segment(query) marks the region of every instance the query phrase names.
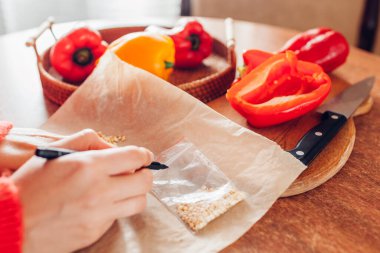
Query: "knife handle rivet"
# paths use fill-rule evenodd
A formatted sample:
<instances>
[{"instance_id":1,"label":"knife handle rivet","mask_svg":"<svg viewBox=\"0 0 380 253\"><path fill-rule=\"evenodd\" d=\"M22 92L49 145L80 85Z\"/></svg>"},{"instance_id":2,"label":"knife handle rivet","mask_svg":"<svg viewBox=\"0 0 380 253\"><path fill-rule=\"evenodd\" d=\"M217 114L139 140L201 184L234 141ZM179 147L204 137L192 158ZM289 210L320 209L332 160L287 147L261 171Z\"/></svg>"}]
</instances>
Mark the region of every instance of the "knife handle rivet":
<instances>
[{"instance_id":1,"label":"knife handle rivet","mask_svg":"<svg viewBox=\"0 0 380 253\"><path fill-rule=\"evenodd\" d=\"M315 135L318 136L322 136L323 135L322 132L317 131L316 133L315 131Z\"/></svg>"},{"instance_id":2,"label":"knife handle rivet","mask_svg":"<svg viewBox=\"0 0 380 253\"><path fill-rule=\"evenodd\" d=\"M303 156L304 154L304 152L300 150L295 152L297 153L296 154L300 156Z\"/></svg>"},{"instance_id":3,"label":"knife handle rivet","mask_svg":"<svg viewBox=\"0 0 380 253\"><path fill-rule=\"evenodd\" d=\"M339 116L335 115L331 115L331 118L335 120L339 118Z\"/></svg>"}]
</instances>

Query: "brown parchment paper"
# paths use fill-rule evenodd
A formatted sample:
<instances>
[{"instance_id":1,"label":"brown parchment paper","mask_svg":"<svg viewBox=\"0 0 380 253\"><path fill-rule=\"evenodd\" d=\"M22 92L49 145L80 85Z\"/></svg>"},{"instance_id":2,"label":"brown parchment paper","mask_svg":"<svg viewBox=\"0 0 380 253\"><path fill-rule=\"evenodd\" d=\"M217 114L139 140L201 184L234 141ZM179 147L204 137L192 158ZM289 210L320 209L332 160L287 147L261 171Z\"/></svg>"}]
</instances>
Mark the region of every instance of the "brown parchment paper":
<instances>
[{"instance_id":1,"label":"brown parchment paper","mask_svg":"<svg viewBox=\"0 0 380 253\"><path fill-rule=\"evenodd\" d=\"M107 52L93 73L58 111L48 121L42 128L60 134L67 134L86 128L91 128L109 135L127 135L127 144L145 146L157 154L171 146L184 137L192 142L232 180L239 189L249 193L249 197L237 205L196 234L191 232L159 202L150 195L148 199L148 205L144 213L118 221L110 231L94 245L84 251L91 252L215 252L222 249L232 243L245 233L255 222L259 220L277 199L306 167L270 140L236 124L211 109L188 94L151 74L120 61L114 54Z\"/></svg>"}]
</instances>

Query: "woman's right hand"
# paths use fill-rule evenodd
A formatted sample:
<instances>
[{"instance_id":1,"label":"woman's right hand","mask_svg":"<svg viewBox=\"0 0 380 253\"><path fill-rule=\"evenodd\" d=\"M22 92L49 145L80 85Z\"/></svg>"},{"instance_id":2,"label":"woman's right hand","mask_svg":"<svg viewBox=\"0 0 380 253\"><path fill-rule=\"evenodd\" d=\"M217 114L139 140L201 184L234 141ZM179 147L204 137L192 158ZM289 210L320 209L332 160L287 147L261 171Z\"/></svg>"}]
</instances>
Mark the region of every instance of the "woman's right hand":
<instances>
[{"instance_id":1,"label":"woman's right hand","mask_svg":"<svg viewBox=\"0 0 380 253\"><path fill-rule=\"evenodd\" d=\"M112 224L117 218L130 216L140 212L146 207L146 194L150 191L152 184L152 174L147 169L139 170L142 166L151 164L154 155L147 149L133 146L114 148L99 138L94 131L86 131L59 141L54 146L78 150L97 149L103 149L80 152L68 155L49 161L34 156L16 172L12 177L18 189L23 208L24 220L24 253L37 252L41 253L48 252L70 252L89 245L97 240Z\"/></svg>"}]
</instances>

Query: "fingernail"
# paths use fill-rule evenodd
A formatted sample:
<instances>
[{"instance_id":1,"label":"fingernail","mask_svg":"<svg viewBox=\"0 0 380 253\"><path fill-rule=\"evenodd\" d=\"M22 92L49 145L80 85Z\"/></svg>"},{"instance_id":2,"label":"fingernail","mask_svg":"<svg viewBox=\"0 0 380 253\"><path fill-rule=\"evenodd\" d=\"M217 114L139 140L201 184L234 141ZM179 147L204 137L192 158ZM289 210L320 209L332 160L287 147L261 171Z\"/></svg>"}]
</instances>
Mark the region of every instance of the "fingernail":
<instances>
[{"instance_id":1,"label":"fingernail","mask_svg":"<svg viewBox=\"0 0 380 253\"><path fill-rule=\"evenodd\" d=\"M154 155L151 151L147 149L142 147L141 149L145 152L147 153L149 159L149 163L150 162L154 160Z\"/></svg>"},{"instance_id":2,"label":"fingernail","mask_svg":"<svg viewBox=\"0 0 380 253\"><path fill-rule=\"evenodd\" d=\"M149 151L149 153L151 161L153 161L155 156L154 156L153 152Z\"/></svg>"}]
</instances>

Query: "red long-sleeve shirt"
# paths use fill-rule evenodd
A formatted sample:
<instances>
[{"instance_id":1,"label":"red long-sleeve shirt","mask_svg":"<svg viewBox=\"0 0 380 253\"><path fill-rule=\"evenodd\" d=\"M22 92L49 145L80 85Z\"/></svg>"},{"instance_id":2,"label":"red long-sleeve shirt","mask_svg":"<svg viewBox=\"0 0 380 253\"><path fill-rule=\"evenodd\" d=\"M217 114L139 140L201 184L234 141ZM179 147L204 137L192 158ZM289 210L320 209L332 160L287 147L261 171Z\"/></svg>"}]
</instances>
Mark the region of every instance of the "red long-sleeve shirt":
<instances>
[{"instance_id":1,"label":"red long-sleeve shirt","mask_svg":"<svg viewBox=\"0 0 380 253\"><path fill-rule=\"evenodd\" d=\"M21 205L16 187L10 178L0 176L0 253L22 253L22 237L23 233L22 220L22 214ZM8 122L0 121L0 142L4 139L12 127L12 124Z\"/></svg>"}]
</instances>

